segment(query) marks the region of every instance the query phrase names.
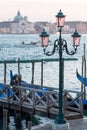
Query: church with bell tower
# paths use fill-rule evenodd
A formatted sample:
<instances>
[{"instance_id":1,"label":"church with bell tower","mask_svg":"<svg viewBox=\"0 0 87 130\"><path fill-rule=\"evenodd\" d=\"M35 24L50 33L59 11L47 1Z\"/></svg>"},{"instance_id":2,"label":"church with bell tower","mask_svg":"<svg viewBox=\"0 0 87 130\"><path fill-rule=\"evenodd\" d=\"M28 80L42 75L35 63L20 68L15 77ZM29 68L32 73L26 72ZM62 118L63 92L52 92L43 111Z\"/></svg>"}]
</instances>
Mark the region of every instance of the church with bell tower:
<instances>
[{"instance_id":1,"label":"church with bell tower","mask_svg":"<svg viewBox=\"0 0 87 130\"><path fill-rule=\"evenodd\" d=\"M19 34L27 34L36 33L34 26L34 24L28 21L28 20L27 16L25 16L23 17L20 12L19 9L16 15L13 19L13 21L10 21L0 22L0 33L4 33Z\"/></svg>"}]
</instances>

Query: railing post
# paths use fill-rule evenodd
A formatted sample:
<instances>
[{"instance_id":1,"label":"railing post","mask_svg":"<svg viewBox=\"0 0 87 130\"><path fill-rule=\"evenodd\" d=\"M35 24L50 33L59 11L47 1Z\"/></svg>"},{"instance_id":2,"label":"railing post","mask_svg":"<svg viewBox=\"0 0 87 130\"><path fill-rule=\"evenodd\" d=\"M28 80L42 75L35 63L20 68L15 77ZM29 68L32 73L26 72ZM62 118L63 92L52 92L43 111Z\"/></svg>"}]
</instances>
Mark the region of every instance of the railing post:
<instances>
[{"instance_id":1,"label":"railing post","mask_svg":"<svg viewBox=\"0 0 87 130\"><path fill-rule=\"evenodd\" d=\"M34 72L35 64L32 60L32 77L31 84L34 84Z\"/></svg>"},{"instance_id":2,"label":"railing post","mask_svg":"<svg viewBox=\"0 0 87 130\"><path fill-rule=\"evenodd\" d=\"M4 61L4 84L6 84L6 61Z\"/></svg>"},{"instance_id":3,"label":"railing post","mask_svg":"<svg viewBox=\"0 0 87 130\"><path fill-rule=\"evenodd\" d=\"M8 85L4 85L6 86L7 94L7 99L9 105L9 101L10 93L9 86Z\"/></svg>"},{"instance_id":4,"label":"railing post","mask_svg":"<svg viewBox=\"0 0 87 130\"><path fill-rule=\"evenodd\" d=\"M50 117L49 106L49 93L47 92L46 91L47 95L46 94L47 102L47 117L49 118Z\"/></svg>"},{"instance_id":5,"label":"railing post","mask_svg":"<svg viewBox=\"0 0 87 130\"><path fill-rule=\"evenodd\" d=\"M18 75L20 75L20 59L18 57Z\"/></svg>"},{"instance_id":6,"label":"railing post","mask_svg":"<svg viewBox=\"0 0 87 130\"><path fill-rule=\"evenodd\" d=\"M43 59L41 62L41 87L43 84Z\"/></svg>"},{"instance_id":7,"label":"railing post","mask_svg":"<svg viewBox=\"0 0 87 130\"><path fill-rule=\"evenodd\" d=\"M65 89L63 96L63 109L64 113L65 113L67 102L67 93L68 93Z\"/></svg>"},{"instance_id":8,"label":"railing post","mask_svg":"<svg viewBox=\"0 0 87 130\"><path fill-rule=\"evenodd\" d=\"M20 85L18 88L19 90L19 96L20 100L19 107L21 111L22 101L22 91L20 87L19 89Z\"/></svg>"},{"instance_id":9,"label":"railing post","mask_svg":"<svg viewBox=\"0 0 87 130\"><path fill-rule=\"evenodd\" d=\"M33 113L35 113L35 90L33 88L31 92L32 93L32 97L33 107Z\"/></svg>"}]
</instances>

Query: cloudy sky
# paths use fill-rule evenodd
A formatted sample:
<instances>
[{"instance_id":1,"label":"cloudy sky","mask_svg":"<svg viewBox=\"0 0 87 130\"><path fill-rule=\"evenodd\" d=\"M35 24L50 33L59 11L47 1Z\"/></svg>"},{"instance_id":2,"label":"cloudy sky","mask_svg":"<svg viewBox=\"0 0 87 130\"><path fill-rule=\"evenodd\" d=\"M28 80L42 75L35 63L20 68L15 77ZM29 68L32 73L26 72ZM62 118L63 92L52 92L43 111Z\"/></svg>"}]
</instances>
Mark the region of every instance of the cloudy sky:
<instances>
[{"instance_id":1,"label":"cloudy sky","mask_svg":"<svg viewBox=\"0 0 87 130\"><path fill-rule=\"evenodd\" d=\"M0 21L4 21L13 20L14 16L16 16L18 10L20 10L22 16L26 16L28 17L28 21L34 22L37 21L48 21L55 22L55 15L59 12L60 8L62 11L66 16L66 20L72 21L70 20L79 21L87 21L87 0L0 0Z\"/></svg>"}]
</instances>

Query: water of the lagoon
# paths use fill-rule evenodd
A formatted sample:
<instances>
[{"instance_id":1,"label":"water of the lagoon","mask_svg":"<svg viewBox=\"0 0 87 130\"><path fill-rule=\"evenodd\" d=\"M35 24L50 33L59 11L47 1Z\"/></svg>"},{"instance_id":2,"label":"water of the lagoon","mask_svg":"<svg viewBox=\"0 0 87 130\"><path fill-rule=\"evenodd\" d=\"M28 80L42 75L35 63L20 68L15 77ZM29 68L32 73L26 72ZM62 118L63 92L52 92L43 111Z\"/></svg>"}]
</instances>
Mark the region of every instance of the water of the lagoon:
<instances>
[{"instance_id":1,"label":"water of the lagoon","mask_svg":"<svg viewBox=\"0 0 87 130\"><path fill-rule=\"evenodd\" d=\"M36 42L40 41L39 36L40 35L35 35L31 34L28 35L0 35L0 60L9 60L13 59L17 60L19 58L23 60L24 59L34 59L55 58L59 57L58 52L57 52L52 56L49 57L44 55L43 51L43 47L42 49L39 42L37 45L23 45L21 44L24 40L25 44L28 44L32 42ZM78 48L77 54L76 54L72 56L67 55L64 51L63 56L65 58L78 58L78 60L76 61L65 61L64 64L64 89L76 90L80 90L81 86L80 82L77 80L76 75L76 69L77 67L80 73L81 73L82 56L84 53L84 44L86 44L87 42L87 35L85 34L84 33L81 37L80 45ZM58 66L58 62L49 63L45 63L44 66L44 80L43 85L46 86L54 87L58 88L58 71L59 73ZM20 70L22 77L23 80L29 83L31 83L31 64L23 64L19 65L21 66ZM7 83L11 82L10 81L10 78L9 73L12 69L14 74L18 73L17 64L8 64L7 67ZM35 84L40 84L40 63L36 63L35 70ZM72 39L70 34L63 34L62 37L64 39L67 41L68 47L70 51L73 50L72 43ZM58 35L50 35L50 40L51 42L49 43L50 45L47 50L52 50L54 41L58 38ZM2 83L4 79L4 68L3 64L0 64L0 82ZM86 47L86 56L87 54L87 45Z\"/></svg>"}]
</instances>

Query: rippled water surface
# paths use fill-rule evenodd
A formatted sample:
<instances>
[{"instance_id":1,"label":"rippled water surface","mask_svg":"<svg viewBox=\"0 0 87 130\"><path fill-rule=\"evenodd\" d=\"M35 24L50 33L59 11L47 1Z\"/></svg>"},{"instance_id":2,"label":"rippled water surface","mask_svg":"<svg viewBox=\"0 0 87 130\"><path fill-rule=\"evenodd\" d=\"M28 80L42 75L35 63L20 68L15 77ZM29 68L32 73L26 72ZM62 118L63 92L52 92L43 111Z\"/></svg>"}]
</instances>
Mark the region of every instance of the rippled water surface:
<instances>
[{"instance_id":1,"label":"rippled water surface","mask_svg":"<svg viewBox=\"0 0 87 130\"><path fill-rule=\"evenodd\" d=\"M30 42L35 42L39 41L39 35L0 35L0 60L10 60L14 59L16 60L19 58L23 60L24 59L34 59L51 58L55 58L59 57L58 52L57 52L52 56L49 57L44 55L43 53L43 49L41 48L40 43L39 43L35 45L22 45L23 40L26 44L32 43ZM86 44L87 39L87 35L82 35L81 40L80 46L78 48L77 54L76 54L72 56L67 55L64 51L63 56L65 58L78 58L78 61L65 61L64 64L64 72L65 88L74 89L75 87L75 89L79 88L79 84L77 79L76 78L76 68L80 69L79 70L80 73L81 71L81 62L84 48L83 50L83 46L85 42ZM48 86L57 87L58 87L58 72L59 74L58 65L59 65L58 62L52 63L53 62L49 63L44 63L44 85ZM31 81L31 64L21 64L21 72L22 78L26 81L30 83ZM35 84L40 84L40 63L36 63L35 68ZM8 64L7 67L7 82L9 82L9 72L11 68L13 71L13 73L18 73L17 68L17 64ZM68 47L70 51L73 50L71 38L72 37L68 34L63 34L62 37L67 41ZM52 35L51 34L50 39L51 42L49 44L51 45L46 49L48 50L52 50L53 46L54 40L58 38L58 35ZM0 81L3 82L3 76L4 74L2 70L4 69L3 65L1 63L0 66ZM49 77L48 75L49 73ZM86 52L87 54L87 51Z\"/></svg>"}]
</instances>

